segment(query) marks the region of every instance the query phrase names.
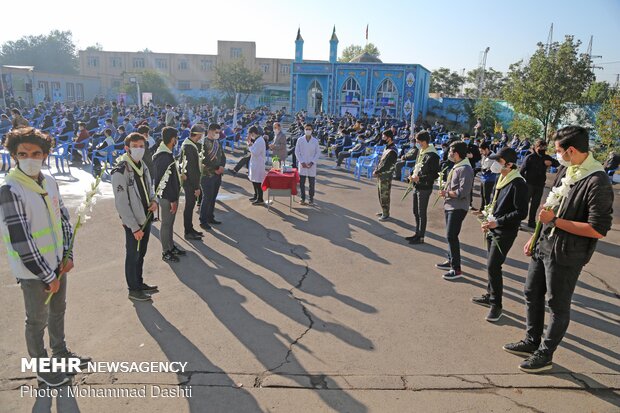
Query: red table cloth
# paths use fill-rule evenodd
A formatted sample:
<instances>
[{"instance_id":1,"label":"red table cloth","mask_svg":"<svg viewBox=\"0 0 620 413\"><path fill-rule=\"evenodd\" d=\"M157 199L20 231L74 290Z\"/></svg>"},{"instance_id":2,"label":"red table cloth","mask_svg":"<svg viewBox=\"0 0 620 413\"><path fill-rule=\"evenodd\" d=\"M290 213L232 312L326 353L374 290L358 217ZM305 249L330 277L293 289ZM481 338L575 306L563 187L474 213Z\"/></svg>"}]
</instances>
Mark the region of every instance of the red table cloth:
<instances>
[{"instance_id":1,"label":"red table cloth","mask_svg":"<svg viewBox=\"0 0 620 413\"><path fill-rule=\"evenodd\" d=\"M292 195L297 195L297 185L300 181L299 174L297 169L293 168L291 172L284 173L279 170L270 170L267 174L262 184L262 189L266 190L270 188L273 189L290 189Z\"/></svg>"}]
</instances>

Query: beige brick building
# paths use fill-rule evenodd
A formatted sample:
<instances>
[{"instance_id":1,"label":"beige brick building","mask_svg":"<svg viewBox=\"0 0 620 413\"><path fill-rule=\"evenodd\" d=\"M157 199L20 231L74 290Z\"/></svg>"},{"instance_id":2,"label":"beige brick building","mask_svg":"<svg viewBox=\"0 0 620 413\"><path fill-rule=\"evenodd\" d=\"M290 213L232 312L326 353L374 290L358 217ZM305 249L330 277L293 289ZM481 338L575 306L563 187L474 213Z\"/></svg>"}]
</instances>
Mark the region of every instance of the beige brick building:
<instances>
[{"instance_id":1,"label":"beige brick building","mask_svg":"<svg viewBox=\"0 0 620 413\"><path fill-rule=\"evenodd\" d=\"M175 53L135 52L93 51L89 50L79 51L80 74L87 76L93 76L101 78L101 91L104 96L112 97L116 95L122 85L128 82L130 77L147 69L158 71L170 81L170 88L176 93L196 97L204 95L212 88L215 75L215 68L218 64L243 59L247 67L261 71L265 88L280 91L288 91L290 87L290 70L292 59L284 59L262 58L256 57L256 42L226 41L218 41L217 55L180 54Z\"/></svg>"}]
</instances>

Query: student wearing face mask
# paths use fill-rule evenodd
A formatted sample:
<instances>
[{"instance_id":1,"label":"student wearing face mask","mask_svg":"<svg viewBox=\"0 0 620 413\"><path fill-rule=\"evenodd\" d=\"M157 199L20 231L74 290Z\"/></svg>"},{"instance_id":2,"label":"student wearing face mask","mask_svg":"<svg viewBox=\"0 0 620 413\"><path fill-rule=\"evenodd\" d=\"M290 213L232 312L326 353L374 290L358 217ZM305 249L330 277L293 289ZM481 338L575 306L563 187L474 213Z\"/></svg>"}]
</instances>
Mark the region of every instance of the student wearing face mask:
<instances>
[{"instance_id":1,"label":"student wearing face mask","mask_svg":"<svg viewBox=\"0 0 620 413\"><path fill-rule=\"evenodd\" d=\"M23 293L26 318L25 328L27 350L31 358L48 358L44 343L44 332L47 327L53 358L79 358L82 368L91 358L78 356L68 351L65 340L64 323L67 292L67 274L73 267L73 255L69 250L72 231L68 213L61 198L56 181L49 175L41 173L42 166L49 154L53 142L50 137L31 127L17 129L7 134L5 146L18 165L6 175L5 184L0 187L0 232L6 244L9 266ZM59 386L70 380L63 372L38 372L37 379L51 387ZM54 293L49 304L45 304L49 291ZM63 265L63 258L68 253L69 260Z\"/></svg>"},{"instance_id":2,"label":"student wearing face mask","mask_svg":"<svg viewBox=\"0 0 620 413\"><path fill-rule=\"evenodd\" d=\"M490 204L492 209L492 218L482 225L482 229L487 235L487 264L488 282L486 295L472 298L473 303L490 307L490 311L486 317L488 322L497 322L502 316L502 301L503 285L502 266L518 234L520 222L527 214L527 186L516 165L517 159L517 152L513 149L508 147L500 150L498 154L491 155L487 157L492 163L489 170L493 173L500 175L495 186L495 190Z\"/></svg>"},{"instance_id":3,"label":"student wearing face mask","mask_svg":"<svg viewBox=\"0 0 620 413\"><path fill-rule=\"evenodd\" d=\"M296 142L295 153L296 158L300 166L299 170L300 180L300 196L302 205L306 203L306 197L305 186L306 178L309 182L309 203L311 206L314 202L315 188L315 183L317 171L317 164L320 154L319 140L312 136L313 130L312 124L308 123L304 127L304 136L299 137Z\"/></svg>"},{"instance_id":4,"label":"student wearing face mask","mask_svg":"<svg viewBox=\"0 0 620 413\"><path fill-rule=\"evenodd\" d=\"M129 299L137 301L146 301L151 299L151 294L158 291L157 286L149 286L143 282L143 265L149 240L151 225L151 219L146 220L150 210L152 218L158 207L153 188L150 172L143 160L146 148L146 138L141 133L131 133L125 140L125 153L112 171L112 186L114 193L116 208L120 216L125 232L126 247L125 270L125 275L129 293Z\"/></svg>"},{"instance_id":5,"label":"student wearing face mask","mask_svg":"<svg viewBox=\"0 0 620 413\"><path fill-rule=\"evenodd\" d=\"M377 177L377 184L379 200L382 210L376 214L379 218L380 221L388 220L390 215L390 206L391 186L394 170L397 160L397 152L396 147L393 142L394 135L392 129L386 129L382 135L382 141L385 146L385 148L376 168L373 172L373 175Z\"/></svg>"},{"instance_id":6,"label":"student wearing face mask","mask_svg":"<svg viewBox=\"0 0 620 413\"><path fill-rule=\"evenodd\" d=\"M528 203L530 203L527 227L531 228L535 228L536 222L536 216L543 194L547 176L547 170L549 166L558 167L560 162L546 154L547 146L546 141L542 139L536 139L534 147L534 151L526 157L519 171L526 181L528 189L527 197Z\"/></svg>"},{"instance_id":7,"label":"student wearing face mask","mask_svg":"<svg viewBox=\"0 0 620 413\"><path fill-rule=\"evenodd\" d=\"M524 291L526 310L526 328L525 337L522 341L507 344L502 348L508 352L529 357L520 364L519 369L528 373L536 373L552 369L553 355L567 331L570 319L572 297L582 268L590 261L599 239L604 238L612 226L614 195L612 187L602 165L595 159L589 149L589 134L585 128L578 126L569 126L558 130L553 138L558 161L562 164L552 185L560 196L555 206L539 211L538 218L543 225L538 240L530 239L524 247L525 256L531 256ZM548 293L549 322L545 330L544 321L546 310L545 297Z\"/></svg>"},{"instance_id":8,"label":"student wearing face mask","mask_svg":"<svg viewBox=\"0 0 620 413\"><path fill-rule=\"evenodd\" d=\"M412 161L416 160L419 151L415 143L415 136L411 136L410 140L411 146L410 144L410 149L399 158L395 165L394 178L398 181L400 181L402 177L402 170L405 165L407 161Z\"/></svg>"},{"instance_id":9,"label":"student wearing face mask","mask_svg":"<svg viewBox=\"0 0 620 413\"><path fill-rule=\"evenodd\" d=\"M480 152L482 157L481 162L481 172L480 176L481 188L481 203L480 212L484 209L486 205L490 204L493 188L495 185L498 175L498 173L492 171L491 168L495 161L490 157L494 154L487 142L482 142L480 145Z\"/></svg>"}]
</instances>

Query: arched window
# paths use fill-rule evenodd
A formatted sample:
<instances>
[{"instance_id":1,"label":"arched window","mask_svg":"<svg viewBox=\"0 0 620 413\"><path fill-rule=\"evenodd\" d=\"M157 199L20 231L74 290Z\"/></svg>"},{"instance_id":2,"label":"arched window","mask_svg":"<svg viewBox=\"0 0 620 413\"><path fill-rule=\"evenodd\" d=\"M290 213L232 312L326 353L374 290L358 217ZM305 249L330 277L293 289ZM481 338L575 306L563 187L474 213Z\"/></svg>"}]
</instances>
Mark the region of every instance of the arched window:
<instances>
[{"instance_id":1,"label":"arched window","mask_svg":"<svg viewBox=\"0 0 620 413\"><path fill-rule=\"evenodd\" d=\"M379 86L377 90L376 97L376 108L381 109L385 108L386 110L395 112L398 98L398 92L395 85L392 80L386 78Z\"/></svg>"},{"instance_id":2,"label":"arched window","mask_svg":"<svg viewBox=\"0 0 620 413\"><path fill-rule=\"evenodd\" d=\"M358 82L354 78L350 77L345 82L341 90L341 105L359 105L361 100L361 90Z\"/></svg>"},{"instance_id":3,"label":"arched window","mask_svg":"<svg viewBox=\"0 0 620 413\"><path fill-rule=\"evenodd\" d=\"M323 93L322 88L320 84L317 80L313 80L310 85L308 89L307 102L307 109L308 114L312 115L317 114L323 112Z\"/></svg>"}]
</instances>

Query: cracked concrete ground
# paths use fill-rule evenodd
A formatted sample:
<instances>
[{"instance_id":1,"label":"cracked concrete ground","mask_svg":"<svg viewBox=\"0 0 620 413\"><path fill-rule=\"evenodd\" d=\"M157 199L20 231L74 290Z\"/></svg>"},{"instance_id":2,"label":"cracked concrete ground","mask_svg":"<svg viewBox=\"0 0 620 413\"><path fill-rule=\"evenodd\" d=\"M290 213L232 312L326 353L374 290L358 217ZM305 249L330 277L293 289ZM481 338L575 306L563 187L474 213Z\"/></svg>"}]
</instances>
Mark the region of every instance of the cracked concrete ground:
<instances>
[{"instance_id":1,"label":"cracked concrete ground","mask_svg":"<svg viewBox=\"0 0 620 413\"><path fill-rule=\"evenodd\" d=\"M38 398L21 394L22 385L36 385L32 373L20 373L20 358L26 355L23 333L23 305L21 292L8 271L5 253L0 254L0 300L3 312L0 318L0 411L253 412L327 411L358 412L452 411L613 412L620 410L620 282L617 276L620 263L620 214L616 213L613 227L582 274L573 300L572 321L565 339L555 356L553 373L533 376L518 372L519 358L501 351L501 344L523 338L524 319L522 291L528 263L519 248L529 235L521 232L505 266L505 316L497 325L483 321L487 309L470 304L470 297L481 293L486 284L485 255L476 219L469 216L461 233L465 280L445 282L433 265L442 259L445 249L442 209L431 208L427 244L412 249L402 238L412 233L411 199L400 202L405 185L396 182L392 190L392 221L380 224L373 216L379 207L373 181L355 181L349 173L328 169L334 162L321 160L315 207L276 204L270 211L248 205L251 185L245 178L225 175L217 216L224 223L205 235L203 243L183 241L181 217L175 225L179 245L189 253L180 263L168 265L159 259L158 224L154 229L145 266L145 281L161 287L152 304L127 301L123 272L124 240L107 185L92 217L77 238L76 269L70 274L66 328L69 347L101 361L188 361L188 370L182 374L151 373L78 374L72 382L79 388L109 389L151 386L192 388L192 397L170 398ZM84 172L73 170L79 181L62 184L61 190L71 211L75 209L86 181ZM616 187L616 211L620 209Z\"/></svg>"}]
</instances>

